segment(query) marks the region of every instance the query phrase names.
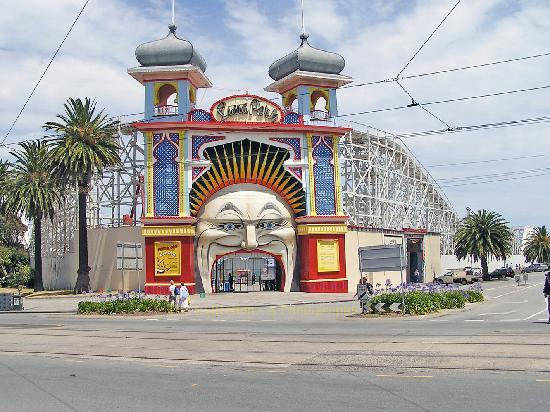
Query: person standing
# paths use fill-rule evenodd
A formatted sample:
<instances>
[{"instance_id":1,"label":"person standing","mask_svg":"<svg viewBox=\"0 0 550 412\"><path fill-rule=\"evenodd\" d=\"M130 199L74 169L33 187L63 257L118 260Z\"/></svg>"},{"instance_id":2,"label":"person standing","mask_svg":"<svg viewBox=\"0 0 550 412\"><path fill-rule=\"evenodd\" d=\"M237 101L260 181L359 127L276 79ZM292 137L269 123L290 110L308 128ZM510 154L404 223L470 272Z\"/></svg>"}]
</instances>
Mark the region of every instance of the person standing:
<instances>
[{"instance_id":1,"label":"person standing","mask_svg":"<svg viewBox=\"0 0 550 412\"><path fill-rule=\"evenodd\" d=\"M548 322L550 325L550 272L547 272L545 276L545 282L543 292L544 296L547 301L548 318Z\"/></svg>"},{"instance_id":2,"label":"person standing","mask_svg":"<svg viewBox=\"0 0 550 412\"><path fill-rule=\"evenodd\" d=\"M176 304L176 287L173 280L170 280L169 293L169 304L174 304L174 307Z\"/></svg>"},{"instance_id":3,"label":"person standing","mask_svg":"<svg viewBox=\"0 0 550 412\"><path fill-rule=\"evenodd\" d=\"M183 306L184 312L188 312L189 300L189 292L187 288L184 283L181 283L181 285L179 291L179 295L178 308L180 312Z\"/></svg>"}]
</instances>

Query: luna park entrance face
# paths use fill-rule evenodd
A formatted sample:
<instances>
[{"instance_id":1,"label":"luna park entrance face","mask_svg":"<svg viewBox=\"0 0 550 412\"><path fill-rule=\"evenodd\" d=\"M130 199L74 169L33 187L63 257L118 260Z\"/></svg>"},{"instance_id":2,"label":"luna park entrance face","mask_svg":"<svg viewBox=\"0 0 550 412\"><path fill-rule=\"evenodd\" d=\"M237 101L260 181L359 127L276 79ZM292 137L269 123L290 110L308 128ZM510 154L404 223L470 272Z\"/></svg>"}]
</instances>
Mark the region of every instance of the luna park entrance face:
<instances>
[{"instance_id":1,"label":"luna park entrance face","mask_svg":"<svg viewBox=\"0 0 550 412\"><path fill-rule=\"evenodd\" d=\"M280 264L273 256L263 253L250 252L252 253L235 252L221 257L214 263L212 270L212 291L216 293L264 291L281 291L282 273Z\"/></svg>"}]
</instances>

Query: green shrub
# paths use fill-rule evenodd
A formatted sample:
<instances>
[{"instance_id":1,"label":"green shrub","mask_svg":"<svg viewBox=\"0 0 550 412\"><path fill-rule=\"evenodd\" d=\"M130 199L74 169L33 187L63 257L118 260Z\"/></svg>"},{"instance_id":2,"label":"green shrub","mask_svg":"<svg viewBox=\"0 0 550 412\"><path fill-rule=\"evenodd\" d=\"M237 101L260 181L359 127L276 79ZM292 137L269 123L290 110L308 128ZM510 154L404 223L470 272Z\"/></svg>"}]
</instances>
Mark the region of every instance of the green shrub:
<instances>
[{"instance_id":1,"label":"green shrub","mask_svg":"<svg viewBox=\"0 0 550 412\"><path fill-rule=\"evenodd\" d=\"M123 299L115 299L96 302L97 301L82 301L78 303L78 313L82 314L86 313L107 314L127 314L145 312L165 312L163 313L175 312L175 306L163 299L154 299L133 297L135 298Z\"/></svg>"},{"instance_id":2,"label":"green shrub","mask_svg":"<svg viewBox=\"0 0 550 412\"><path fill-rule=\"evenodd\" d=\"M469 291L456 290L452 291L412 291L406 292L404 296L405 304L405 313L416 315L420 315L428 313L437 312L443 309L449 309L464 308L466 302L478 302L484 300L482 293L478 291L468 290ZM396 292L390 293L383 293L372 298L372 304L385 303L383 304L402 303L402 298L401 294Z\"/></svg>"},{"instance_id":3,"label":"green shrub","mask_svg":"<svg viewBox=\"0 0 550 412\"><path fill-rule=\"evenodd\" d=\"M467 302L472 303L480 302L484 301L484 297L482 293L482 292L474 290L468 290L464 292L467 294L466 298Z\"/></svg>"}]
</instances>

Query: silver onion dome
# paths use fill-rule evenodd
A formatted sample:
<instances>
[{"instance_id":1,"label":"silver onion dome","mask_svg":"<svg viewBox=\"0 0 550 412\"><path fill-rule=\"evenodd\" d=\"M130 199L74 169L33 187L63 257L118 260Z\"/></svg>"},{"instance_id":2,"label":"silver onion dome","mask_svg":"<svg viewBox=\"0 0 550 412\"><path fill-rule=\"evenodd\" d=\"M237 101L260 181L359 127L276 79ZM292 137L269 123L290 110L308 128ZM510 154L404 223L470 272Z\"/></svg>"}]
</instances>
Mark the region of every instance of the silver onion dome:
<instances>
[{"instance_id":1,"label":"silver onion dome","mask_svg":"<svg viewBox=\"0 0 550 412\"><path fill-rule=\"evenodd\" d=\"M269 69L269 76L276 81L281 79L297 70L329 74L338 74L345 68L345 59L339 54L315 48L309 45L307 40L309 35L304 33L300 35L301 40L301 44L296 50L274 62Z\"/></svg>"},{"instance_id":2,"label":"silver onion dome","mask_svg":"<svg viewBox=\"0 0 550 412\"><path fill-rule=\"evenodd\" d=\"M198 67L203 73L206 69L206 62L189 41L180 38L176 36L176 25L169 25L169 32L167 36L161 39L145 43L138 46L135 52L136 58L142 66L162 66L185 65L189 64Z\"/></svg>"}]
</instances>

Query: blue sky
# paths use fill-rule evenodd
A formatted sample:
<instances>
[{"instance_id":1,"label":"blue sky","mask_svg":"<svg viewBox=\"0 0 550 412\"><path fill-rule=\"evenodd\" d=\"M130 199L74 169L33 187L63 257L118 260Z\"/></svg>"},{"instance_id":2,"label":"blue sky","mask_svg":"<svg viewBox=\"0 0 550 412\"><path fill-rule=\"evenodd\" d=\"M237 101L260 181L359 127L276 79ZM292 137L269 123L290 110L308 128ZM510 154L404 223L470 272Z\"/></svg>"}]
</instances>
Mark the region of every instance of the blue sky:
<instances>
[{"instance_id":1,"label":"blue sky","mask_svg":"<svg viewBox=\"0 0 550 412\"><path fill-rule=\"evenodd\" d=\"M8 143L41 136L40 125L54 117L67 97L94 97L113 115L143 111L143 89L125 71L136 64L134 50L140 43L164 37L170 18L170 0L91 0L81 18L9 138ZM245 90L270 97L263 89L271 81L266 73L270 63L297 47L300 24L298 0L217 0L189 1L177 0L176 21L179 36L190 40L205 58L208 65L207 74L215 87L197 95L204 108L222 96ZM345 73L359 83L394 77L456 1L445 0L394 1L388 0L305 0L306 27L312 45L341 53L346 59ZM549 52L550 2L541 0L464 0L405 71L405 75ZM5 133L82 4L84 0L21 0L4 2L0 16L0 134ZM542 123L537 125L407 139L406 143L433 176L447 186L463 182L444 179L510 172L506 177L517 177L519 171L548 167L550 124ZM402 81L418 102L424 102L549 85L550 56L526 61ZM548 223L548 175L488 184L447 187L445 191L459 214L465 214L465 208L488 208L500 212L514 225L539 225ZM453 127L549 115L550 89L507 96L428 106L435 114ZM339 92L340 114L407 105L411 101L393 82L347 89ZM353 120L395 133L408 133L442 128L442 124L418 108L349 117ZM430 165L538 155L545 155L536 158L440 167ZM0 148L0 157L7 157L6 149Z\"/></svg>"}]
</instances>

